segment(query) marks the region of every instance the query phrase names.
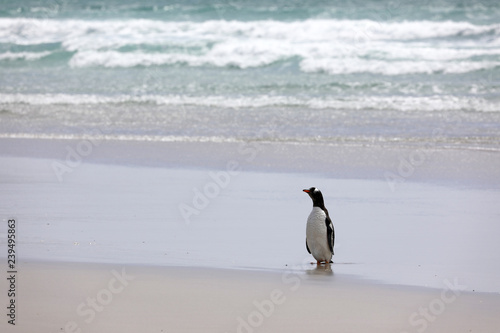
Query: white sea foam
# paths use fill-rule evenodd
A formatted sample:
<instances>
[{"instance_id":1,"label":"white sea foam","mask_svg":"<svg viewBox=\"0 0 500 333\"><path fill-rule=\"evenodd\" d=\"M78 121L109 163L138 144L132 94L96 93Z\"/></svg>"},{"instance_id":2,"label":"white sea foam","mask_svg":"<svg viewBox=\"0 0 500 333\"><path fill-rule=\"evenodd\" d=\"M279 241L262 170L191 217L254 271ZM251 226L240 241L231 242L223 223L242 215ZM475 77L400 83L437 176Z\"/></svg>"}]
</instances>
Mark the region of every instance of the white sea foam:
<instances>
[{"instance_id":1,"label":"white sea foam","mask_svg":"<svg viewBox=\"0 0 500 333\"><path fill-rule=\"evenodd\" d=\"M430 111L463 110L465 111L499 112L498 104L494 101L489 101L481 97L475 97L439 96L441 95L412 97L406 96L366 96L338 98L328 97L306 97L302 98L293 96L274 96L266 95L233 97L216 95L208 96L154 95L133 96L129 95L108 96L90 95L48 94L0 94L0 104L61 105L87 105L133 103L147 103L174 106L191 105L205 107L240 108L279 107L304 107L316 109L361 110Z\"/></svg>"},{"instance_id":2,"label":"white sea foam","mask_svg":"<svg viewBox=\"0 0 500 333\"><path fill-rule=\"evenodd\" d=\"M49 51L44 51L42 52L11 52L1 53L0 56L0 61L5 60L27 60L25 61L37 60L47 56L51 54L51 52Z\"/></svg>"},{"instance_id":3,"label":"white sea foam","mask_svg":"<svg viewBox=\"0 0 500 333\"><path fill-rule=\"evenodd\" d=\"M101 133L87 134L73 134L51 133L0 133L0 138L21 139L69 140L103 140L126 141L166 142L208 142L221 143L238 142L243 141L234 138L217 136L186 136L164 135L125 134L105 134Z\"/></svg>"},{"instance_id":4,"label":"white sea foam","mask_svg":"<svg viewBox=\"0 0 500 333\"><path fill-rule=\"evenodd\" d=\"M388 75L414 74L419 73L431 74L436 72L447 73L463 73L494 68L500 66L500 62L485 61L481 62L465 61L446 62L432 61L396 61L368 60L353 58L354 59L345 58L343 59L307 59L301 62L301 69L307 72L326 72L332 74L346 74L367 72L372 73Z\"/></svg>"},{"instance_id":5,"label":"white sea foam","mask_svg":"<svg viewBox=\"0 0 500 333\"><path fill-rule=\"evenodd\" d=\"M75 54L70 61L69 65L72 67L127 67L182 64L186 64L190 66L205 66L226 67L228 66L241 68L258 67L268 65L278 60L286 58L286 54L282 52L268 52L260 50L258 46L249 47L244 45L230 45L226 44L216 46L204 55L195 55L183 53L161 53L129 52L125 53L114 51L86 51Z\"/></svg>"},{"instance_id":6,"label":"white sea foam","mask_svg":"<svg viewBox=\"0 0 500 333\"><path fill-rule=\"evenodd\" d=\"M197 56L186 54L155 54L140 52L121 53L114 51L97 52L93 51L82 52L75 55L70 62L70 67L87 67L91 66L114 67L126 67L183 64L194 66L212 66L221 67L232 66L240 68L258 67L268 65L286 58L286 55L269 53L259 56L252 53L242 54L235 52L225 53L217 49L202 56ZM351 58L307 58L299 62L300 68L305 72L325 72L331 74L372 73L388 75L396 75L421 73L430 74L439 72L444 73L464 73L500 67L500 61L433 61L387 60Z\"/></svg>"},{"instance_id":7,"label":"white sea foam","mask_svg":"<svg viewBox=\"0 0 500 333\"><path fill-rule=\"evenodd\" d=\"M76 20L0 19L0 42L21 45L37 45L47 43L59 43L64 50L75 53L69 62L72 67L100 66L105 67L126 67L182 64L193 66L239 67L244 68L266 66L280 60L296 58L300 61L300 68L308 72L321 71L334 74L361 72L371 72L388 75L441 72L450 73L461 73L496 67L500 62L472 59L476 57L500 55L500 24L476 25L466 22L433 22L429 21L409 22L378 22L366 20L311 20L287 22L273 21L237 21L169 22L149 20L112 20L102 21ZM5 52L1 57L6 58L14 56Z\"/></svg>"},{"instance_id":8,"label":"white sea foam","mask_svg":"<svg viewBox=\"0 0 500 333\"><path fill-rule=\"evenodd\" d=\"M464 52L453 51L431 52L422 51L420 59L417 53L420 51L408 50L399 54L394 53L385 55L385 59L368 59L363 57L349 56L336 57L343 52L329 56L317 57L317 50L301 50L295 53L303 58L299 63L301 70L308 72L324 72L332 74L347 74L364 72L388 75L395 75L421 73L429 74L438 72L445 73L464 73L495 68L500 66L500 61L476 61L466 59L475 55L479 55L480 51L471 50ZM237 43L231 44L218 45L204 55L197 55L178 53L165 54L161 53L130 52L124 53L113 51L92 51L80 52L74 55L70 62L71 67L100 67L128 67L161 65L184 64L191 66L198 66L233 67L244 68L265 66L290 57L293 53L286 52L291 48L285 45L281 48L266 48L264 42L260 45L240 45ZM379 50L366 50L360 53L372 53L376 55ZM500 50L493 50L488 54L498 54Z\"/></svg>"},{"instance_id":9,"label":"white sea foam","mask_svg":"<svg viewBox=\"0 0 500 333\"><path fill-rule=\"evenodd\" d=\"M199 22L169 22L149 20L109 20L105 21L2 18L0 22L0 42L9 42L19 44L30 44L54 42L62 42L71 50L110 48L137 43L155 44L177 40L193 38L202 41L219 41L233 38L253 40L258 39L286 40L293 42L309 42L343 40L362 42L370 40L412 40L480 35L487 34L491 43L493 37L498 41L500 33L500 24L477 25L467 22L434 22L430 21L380 22L365 20L311 20L287 22L275 21L227 21L223 20Z\"/></svg>"}]
</instances>

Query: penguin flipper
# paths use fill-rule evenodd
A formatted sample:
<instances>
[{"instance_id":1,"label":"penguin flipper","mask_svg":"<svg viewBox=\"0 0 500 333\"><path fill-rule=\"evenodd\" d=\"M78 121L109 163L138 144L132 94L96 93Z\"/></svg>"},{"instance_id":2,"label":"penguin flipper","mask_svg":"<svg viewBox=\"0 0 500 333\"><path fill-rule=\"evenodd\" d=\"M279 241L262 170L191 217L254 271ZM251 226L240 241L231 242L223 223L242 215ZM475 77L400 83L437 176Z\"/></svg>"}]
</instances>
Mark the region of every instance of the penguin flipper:
<instances>
[{"instance_id":1,"label":"penguin flipper","mask_svg":"<svg viewBox=\"0 0 500 333\"><path fill-rule=\"evenodd\" d=\"M307 237L306 239L306 248L309 254L311 254L311 252L308 246L307 241Z\"/></svg>"},{"instance_id":2,"label":"penguin flipper","mask_svg":"<svg viewBox=\"0 0 500 333\"><path fill-rule=\"evenodd\" d=\"M327 216L325 222L327 230L327 237L329 248L333 256L334 252L333 247L334 249L335 234L333 224L329 216Z\"/></svg>"}]
</instances>

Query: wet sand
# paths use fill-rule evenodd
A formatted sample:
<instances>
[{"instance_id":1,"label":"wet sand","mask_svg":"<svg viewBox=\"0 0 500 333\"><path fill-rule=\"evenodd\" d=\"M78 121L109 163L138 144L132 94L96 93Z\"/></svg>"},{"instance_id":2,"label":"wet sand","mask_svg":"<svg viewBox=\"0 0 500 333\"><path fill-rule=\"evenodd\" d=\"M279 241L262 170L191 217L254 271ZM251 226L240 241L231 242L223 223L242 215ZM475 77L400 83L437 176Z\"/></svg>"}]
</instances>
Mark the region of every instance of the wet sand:
<instances>
[{"instance_id":1,"label":"wet sand","mask_svg":"<svg viewBox=\"0 0 500 333\"><path fill-rule=\"evenodd\" d=\"M278 331L299 332L309 331L376 332L495 332L500 324L497 311L500 306L500 295L494 294L464 292L457 281L446 281L441 289L433 289L384 285L343 275L337 276L334 269L306 267L301 270L257 271L193 268L63 263L23 263L19 268L19 280L18 315L15 327L1 323L2 332L136 332L141 330L151 332L274 332Z\"/></svg>"},{"instance_id":2,"label":"wet sand","mask_svg":"<svg viewBox=\"0 0 500 333\"><path fill-rule=\"evenodd\" d=\"M0 325L2 331L75 332L168 332L257 332L338 330L344 332L495 332L500 323L496 313L500 303L499 269L490 263L498 261L498 176L498 153L491 151L424 150L425 159L417 163L417 150L358 147L302 147L247 143L221 144L156 143L77 140L1 140L2 220L14 217L18 222L19 265L16 283L16 327L8 324L6 315ZM312 205L300 189L311 186L321 186L337 231L336 255L331 270L309 264L311 258L304 249L305 221ZM413 161L412 169L397 169L404 159ZM8 290L8 279L2 279L1 290ZM387 172L397 175L395 181L386 178ZM184 213L185 205L198 213ZM6 228L1 229L0 236L6 240Z\"/></svg>"}]
</instances>

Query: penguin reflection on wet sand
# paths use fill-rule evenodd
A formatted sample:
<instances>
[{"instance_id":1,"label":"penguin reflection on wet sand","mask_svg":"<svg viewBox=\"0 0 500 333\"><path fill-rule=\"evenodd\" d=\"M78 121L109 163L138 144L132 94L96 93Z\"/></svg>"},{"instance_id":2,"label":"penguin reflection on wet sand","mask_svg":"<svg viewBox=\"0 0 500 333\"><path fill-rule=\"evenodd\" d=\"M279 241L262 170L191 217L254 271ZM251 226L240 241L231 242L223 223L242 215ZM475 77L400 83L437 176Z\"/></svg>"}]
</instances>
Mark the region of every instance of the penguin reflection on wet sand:
<instances>
[{"instance_id":1,"label":"penguin reflection on wet sand","mask_svg":"<svg viewBox=\"0 0 500 333\"><path fill-rule=\"evenodd\" d=\"M333 224L329 216L328 210L325 208L323 196L320 190L312 186L311 188L302 190L310 196L313 202L313 208L307 220L306 231L306 249L316 260L318 265L323 264L330 264L334 251L333 252L335 236Z\"/></svg>"}]
</instances>

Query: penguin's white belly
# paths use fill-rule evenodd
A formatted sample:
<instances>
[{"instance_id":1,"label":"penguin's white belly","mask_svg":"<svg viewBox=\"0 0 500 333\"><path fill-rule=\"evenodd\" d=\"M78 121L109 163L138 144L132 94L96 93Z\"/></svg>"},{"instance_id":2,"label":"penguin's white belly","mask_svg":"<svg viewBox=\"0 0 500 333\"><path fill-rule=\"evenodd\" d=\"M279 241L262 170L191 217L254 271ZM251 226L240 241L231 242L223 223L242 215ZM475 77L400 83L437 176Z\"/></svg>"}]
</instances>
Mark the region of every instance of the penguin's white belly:
<instances>
[{"instance_id":1,"label":"penguin's white belly","mask_svg":"<svg viewBox=\"0 0 500 333\"><path fill-rule=\"evenodd\" d=\"M330 261L332 257L332 253L330 250L327 237L327 230L325 222L326 218L326 214L320 207L314 207L308 218L306 228L306 238L308 247L311 253L316 260L321 261Z\"/></svg>"}]
</instances>

